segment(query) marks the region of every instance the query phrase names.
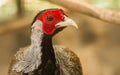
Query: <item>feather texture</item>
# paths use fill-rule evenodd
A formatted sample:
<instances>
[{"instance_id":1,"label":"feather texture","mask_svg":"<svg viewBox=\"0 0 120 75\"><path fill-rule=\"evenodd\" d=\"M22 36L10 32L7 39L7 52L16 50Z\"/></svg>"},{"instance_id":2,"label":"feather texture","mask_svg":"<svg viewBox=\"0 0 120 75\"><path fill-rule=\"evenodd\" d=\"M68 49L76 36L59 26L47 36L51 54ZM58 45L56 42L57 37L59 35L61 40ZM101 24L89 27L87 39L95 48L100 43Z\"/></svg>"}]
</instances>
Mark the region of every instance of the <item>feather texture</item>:
<instances>
[{"instance_id":1,"label":"feather texture","mask_svg":"<svg viewBox=\"0 0 120 75\"><path fill-rule=\"evenodd\" d=\"M55 64L59 64L61 73L60 75L82 75L82 70L81 65L79 59L75 54L74 52L73 54L73 52L69 50L70 49L62 46L54 46L54 50L57 63ZM21 53L17 53L13 58L10 64L8 75L23 75L23 72L19 71L21 72L17 72L16 69L13 69L15 64L19 62L18 58L17 60L18 57L22 58L27 56L28 55L24 56L23 54L26 49L27 48L22 48L24 49L19 49L21 50L17 51ZM30 72L29 75L32 75L32 72ZM30 62L29 64L31 64ZM18 67L19 69L19 66Z\"/></svg>"}]
</instances>

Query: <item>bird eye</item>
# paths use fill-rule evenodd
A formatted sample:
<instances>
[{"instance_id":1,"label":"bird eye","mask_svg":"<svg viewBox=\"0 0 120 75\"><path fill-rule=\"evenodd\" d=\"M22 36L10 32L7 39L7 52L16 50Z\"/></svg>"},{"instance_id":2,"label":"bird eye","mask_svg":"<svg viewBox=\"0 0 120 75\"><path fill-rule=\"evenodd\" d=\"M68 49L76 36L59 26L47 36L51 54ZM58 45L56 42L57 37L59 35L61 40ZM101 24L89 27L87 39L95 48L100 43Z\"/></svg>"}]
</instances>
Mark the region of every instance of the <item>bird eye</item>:
<instances>
[{"instance_id":1,"label":"bird eye","mask_svg":"<svg viewBox=\"0 0 120 75\"><path fill-rule=\"evenodd\" d=\"M54 19L53 16L49 15L48 17L47 15L47 20L50 21L52 21Z\"/></svg>"}]
</instances>

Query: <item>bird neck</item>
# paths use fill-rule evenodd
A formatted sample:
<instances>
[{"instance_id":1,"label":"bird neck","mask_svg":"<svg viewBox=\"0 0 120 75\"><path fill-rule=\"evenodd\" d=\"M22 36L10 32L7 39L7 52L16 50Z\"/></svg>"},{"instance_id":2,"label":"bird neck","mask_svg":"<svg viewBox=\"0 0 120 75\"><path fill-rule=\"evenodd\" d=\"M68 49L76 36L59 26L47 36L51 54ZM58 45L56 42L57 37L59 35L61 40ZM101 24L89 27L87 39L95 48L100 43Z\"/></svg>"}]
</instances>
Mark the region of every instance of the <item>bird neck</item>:
<instances>
[{"instance_id":1,"label":"bird neck","mask_svg":"<svg viewBox=\"0 0 120 75\"><path fill-rule=\"evenodd\" d=\"M47 62L45 61L50 60L55 61L55 55L52 42L52 35L50 36L51 35L47 35L41 32L39 32L36 30L35 29L32 33L31 38L31 43L32 47L39 48L41 49L39 49L42 54L42 58L41 56L42 59L40 59L44 62Z\"/></svg>"},{"instance_id":2,"label":"bird neck","mask_svg":"<svg viewBox=\"0 0 120 75\"><path fill-rule=\"evenodd\" d=\"M41 45L42 49L41 50L42 54L41 58L42 62L38 69L38 70L41 69L42 69L42 70L41 74L44 75L55 75L56 66L56 62L55 55L52 42L52 36L46 35L44 34L43 38L42 39Z\"/></svg>"},{"instance_id":3,"label":"bird neck","mask_svg":"<svg viewBox=\"0 0 120 75\"><path fill-rule=\"evenodd\" d=\"M35 30L32 32L31 39L31 44L34 49L34 52L38 52L35 54L39 54L38 53L42 55L39 57L41 59L40 64L38 67L39 68L35 70L34 73L39 75L39 71L42 70L40 74L45 75L54 75L56 67L56 62L54 50L52 42L52 35L50 36L51 35L46 35L46 34L39 32L39 34L37 30ZM38 49L35 49L36 48Z\"/></svg>"},{"instance_id":4,"label":"bird neck","mask_svg":"<svg viewBox=\"0 0 120 75\"><path fill-rule=\"evenodd\" d=\"M43 62L47 62L49 60L53 61L55 64L56 59L55 61L55 55L52 42L52 36L44 35L42 39L41 45L42 49L41 52L42 50L43 55L42 56L42 60Z\"/></svg>"}]
</instances>

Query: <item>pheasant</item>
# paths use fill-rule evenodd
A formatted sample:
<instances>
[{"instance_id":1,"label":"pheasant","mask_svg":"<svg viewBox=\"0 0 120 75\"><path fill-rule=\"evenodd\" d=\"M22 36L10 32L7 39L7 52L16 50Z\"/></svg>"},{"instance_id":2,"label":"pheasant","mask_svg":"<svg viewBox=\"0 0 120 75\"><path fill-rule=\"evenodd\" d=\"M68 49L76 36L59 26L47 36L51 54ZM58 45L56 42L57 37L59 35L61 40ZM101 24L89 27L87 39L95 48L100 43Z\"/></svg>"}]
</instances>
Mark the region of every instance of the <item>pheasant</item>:
<instances>
[{"instance_id":1,"label":"pheasant","mask_svg":"<svg viewBox=\"0 0 120 75\"><path fill-rule=\"evenodd\" d=\"M52 41L52 37L57 34L57 33L61 31L68 26L73 26L77 28L77 26L75 22L66 15L62 9L46 9L41 11L36 15L36 16L33 21L31 27L31 45L28 46L23 48L19 48L21 49L12 57L8 73L8 75L82 75L82 70L81 66L80 61L76 54L70 50L70 49L63 46L61 46L53 45Z\"/></svg>"}]
</instances>

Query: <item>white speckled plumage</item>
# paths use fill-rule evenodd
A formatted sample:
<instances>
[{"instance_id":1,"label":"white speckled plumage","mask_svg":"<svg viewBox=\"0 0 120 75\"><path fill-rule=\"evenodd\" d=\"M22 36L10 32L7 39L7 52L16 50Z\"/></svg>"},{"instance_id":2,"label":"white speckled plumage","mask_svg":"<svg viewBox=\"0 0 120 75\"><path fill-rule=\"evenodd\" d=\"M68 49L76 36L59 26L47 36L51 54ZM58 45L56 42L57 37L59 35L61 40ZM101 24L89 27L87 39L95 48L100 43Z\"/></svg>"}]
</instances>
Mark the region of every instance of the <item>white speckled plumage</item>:
<instances>
[{"instance_id":1,"label":"white speckled plumage","mask_svg":"<svg viewBox=\"0 0 120 75\"><path fill-rule=\"evenodd\" d=\"M59 46L55 45L54 48L55 55L57 62L57 64L61 65L60 66L61 74L59 75L82 75L82 71L80 62L78 57L70 50L68 50L70 49L63 46ZM10 71L9 70L9 75L22 75L22 71L17 72L17 69L14 68L14 70ZM18 52L23 52L19 54L23 55L22 54L24 51L24 49L25 51L27 47L22 49ZM29 71L33 69L29 67L30 70L27 71ZM30 65L31 61L30 63L26 63ZM27 56L26 54L25 58ZM34 63L31 64L34 65ZM23 66L23 65L24 64L20 65ZM11 67L12 69L13 67L14 66ZM25 56L20 56L23 57ZM33 61L32 57L31 58ZM18 65L18 60L17 63Z\"/></svg>"},{"instance_id":2,"label":"white speckled plumage","mask_svg":"<svg viewBox=\"0 0 120 75\"><path fill-rule=\"evenodd\" d=\"M15 55L17 62L12 68L12 70L15 70L17 72L25 72L23 73L31 72L36 69L37 69L41 62L41 56L42 54L40 50L41 50L41 47L40 47L42 35L43 35L42 31L41 27L42 29L41 25L42 27L42 22L38 21L37 21L33 24L32 28L31 43L31 45L30 46L25 48L21 48Z\"/></svg>"}]
</instances>

